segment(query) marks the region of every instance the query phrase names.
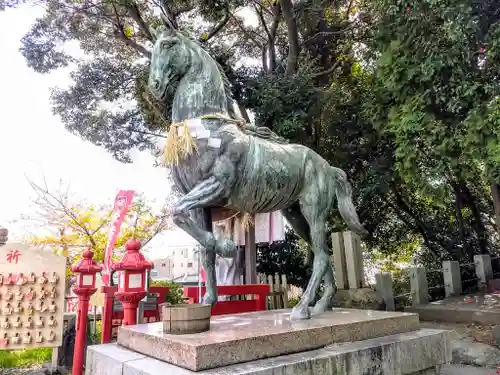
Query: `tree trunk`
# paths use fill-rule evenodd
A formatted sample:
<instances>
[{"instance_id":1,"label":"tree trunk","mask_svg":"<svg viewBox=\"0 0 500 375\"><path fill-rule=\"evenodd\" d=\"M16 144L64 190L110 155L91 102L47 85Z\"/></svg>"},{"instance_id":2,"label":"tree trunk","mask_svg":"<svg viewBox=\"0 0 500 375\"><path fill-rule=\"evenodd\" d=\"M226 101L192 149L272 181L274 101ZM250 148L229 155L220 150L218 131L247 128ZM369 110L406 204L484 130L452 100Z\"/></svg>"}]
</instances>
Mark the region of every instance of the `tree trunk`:
<instances>
[{"instance_id":1,"label":"tree trunk","mask_svg":"<svg viewBox=\"0 0 500 375\"><path fill-rule=\"evenodd\" d=\"M500 185L494 181L493 181L491 185L491 194L493 202L497 231L500 236Z\"/></svg>"},{"instance_id":2,"label":"tree trunk","mask_svg":"<svg viewBox=\"0 0 500 375\"><path fill-rule=\"evenodd\" d=\"M456 213L457 227L459 234L460 241L462 244L463 248L467 253L469 261L473 259L474 253L470 248L466 240L466 235L464 222L462 213L463 205L462 200L462 196L459 184L455 184L453 185L455 197L455 209Z\"/></svg>"},{"instance_id":3,"label":"tree trunk","mask_svg":"<svg viewBox=\"0 0 500 375\"><path fill-rule=\"evenodd\" d=\"M481 213L476 204L476 200L474 196L471 191L464 182L461 187L467 203L468 207L471 209L474 220L473 221L473 226L478 238L478 243L480 248L481 254L489 254L487 236L487 232L481 217Z\"/></svg>"}]
</instances>

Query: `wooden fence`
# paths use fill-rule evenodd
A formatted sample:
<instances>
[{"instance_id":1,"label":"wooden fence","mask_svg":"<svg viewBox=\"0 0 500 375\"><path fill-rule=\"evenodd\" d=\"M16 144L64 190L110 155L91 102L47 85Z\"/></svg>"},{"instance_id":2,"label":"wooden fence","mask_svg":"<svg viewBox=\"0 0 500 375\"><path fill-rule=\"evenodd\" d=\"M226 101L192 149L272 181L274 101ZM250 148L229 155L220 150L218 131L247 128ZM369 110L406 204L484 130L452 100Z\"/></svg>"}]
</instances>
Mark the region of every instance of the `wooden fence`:
<instances>
[{"instance_id":1,"label":"wooden fence","mask_svg":"<svg viewBox=\"0 0 500 375\"><path fill-rule=\"evenodd\" d=\"M408 270L409 274L410 288L409 292L397 295L394 295L393 281L391 273L379 273L375 275L376 283L376 290L380 298L385 304L386 310L390 311L394 311L396 307L395 300L402 297L408 297L412 306L429 303L429 297L433 289L444 288L444 296L448 297L460 295L466 293L466 289L471 289L471 285L477 286L472 290L486 291L489 283L494 277L492 266L492 260L498 260L498 258L491 258L490 255L474 255L474 262L460 265L458 261L443 261L442 268L435 270L426 270L425 267L410 267ZM428 276L432 273L442 273L443 284L428 286ZM466 279L462 279L463 274L473 274ZM464 272L466 268L472 268L471 272Z\"/></svg>"},{"instance_id":2,"label":"wooden fence","mask_svg":"<svg viewBox=\"0 0 500 375\"><path fill-rule=\"evenodd\" d=\"M290 307L289 302L291 299L295 299L299 298L302 294L302 289L298 287L288 284L287 280L286 275L281 275L277 274L273 275L258 274L258 284L268 284L270 288L270 292L267 298L267 309L269 310L289 308Z\"/></svg>"}]
</instances>

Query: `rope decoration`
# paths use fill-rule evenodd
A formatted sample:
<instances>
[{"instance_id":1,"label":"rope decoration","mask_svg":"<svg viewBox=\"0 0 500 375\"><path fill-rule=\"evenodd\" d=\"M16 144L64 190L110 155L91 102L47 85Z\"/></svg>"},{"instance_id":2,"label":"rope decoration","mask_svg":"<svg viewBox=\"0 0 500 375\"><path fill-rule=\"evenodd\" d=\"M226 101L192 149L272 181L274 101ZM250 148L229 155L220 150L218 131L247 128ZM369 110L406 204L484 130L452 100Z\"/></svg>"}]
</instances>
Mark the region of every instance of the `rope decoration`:
<instances>
[{"instance_id":1,"label":"rope decoration","mask_svg":"<svg viewBox=\"0 0 500 375\"><path fill-rule=\"evenodd\" d=\"M168 134L163 154L164 156L164 161L165 165L178 165L181 160L191 155L195 152L199 152L194 137L192 136L188 127L189 123L189 119L181 122L171 124ZM246 122L240 119L234 119L219 113L204 115L199 118L204 119L216 119L226 121L237 125L238 127L243 128ZM179 134L179 128L184 127L182 134Z\"/></svg>"},{"instance_id":2,"label":"rope decoration","mask_svg":"<svg viewBox=\"0 0 500 375\"><path fill-rule=\"evenodd\" d=\"M167 138L163 154L164 156L164 163L167 165L178 165L181 160L191 155L195 152L198 153L198 149L195 138L192 135L188 126L189 124L189 119L181 122L171 124L167 134ZM224 121L235 124L241 129L244 129L246 122L241 119L234 119L219 113L215 113L201 116L200 119L215 119ZM247 213L239 212L232 218L241 218L241 225L246 233L254 224L252 217L252 213ZM179 135L179 128L183 127L183 131ZM226 225L226 230L230 228L230 225Z\"/></svg>"}]
</instances>

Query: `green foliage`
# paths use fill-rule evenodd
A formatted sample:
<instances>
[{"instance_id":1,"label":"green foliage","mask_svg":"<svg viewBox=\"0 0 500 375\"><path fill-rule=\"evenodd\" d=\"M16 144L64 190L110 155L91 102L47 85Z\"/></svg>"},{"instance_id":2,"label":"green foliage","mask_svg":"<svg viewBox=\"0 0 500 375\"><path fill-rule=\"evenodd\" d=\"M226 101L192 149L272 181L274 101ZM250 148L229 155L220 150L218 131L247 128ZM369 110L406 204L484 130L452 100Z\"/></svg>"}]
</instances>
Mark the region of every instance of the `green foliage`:
<instances>
[{"instance_id":1,"label":"green foliage","mask_svg":"<svg viewBox=\"0 0 500 375\"><path fill-rule=\"evenodd\" d=\"M36 365L42 364L50 360L52 355L52 348L38 348L36 349L28 349L16 351L12 351L6 350L0 351L0 369L15 368L21 368L30 367Z\"/></svg>"},{"instance_id":2,"label":"green foliage","mask_svg":"<svg viewBox=\"0 0 500 375\"><path fill-rule=\"evenodd\" d=\"M94 253L94 261L103 262L109 235L109 227L113 209L113 204L97 205L84 201L79 201L72 197L68 189L51 190L46 186L40 186L30 182L37 198L34 202L37 208L36 216L27 218L40 223L46 234L37 236L33 235L27 240L31 243L64 255L69 257L69 265L73 264L80 259L83 250L91 248ZM142 193L136 192L121 227L115 243L115 248L122 248L128 240L135 238L141 241L142 246L146 246L151 239L163 230L167 230L170 224L168 214L165 209L156 210L152 208L153 202L146 200ZM68 265L67 274L71 273Z\"/></svg>"},{"instance_id":3,"label":"green foliage","mask_svg":"<svg viewBox=\"0 0 500 375\"><path fill-rule=\"evenodd\" d=\"M268 126L283 136L312 148L332 164L345 170L354 186L354 199L362 220L371 235L366 241L369 250L395 262L418 252L419 261L427 265L447 259L470 260L474 254L494 251L498 243L490 191L491 182L500 180L500 101L497 97L500 67L500 3L493 0L426 0L302 1L289 10L295 19L285 20L284 3L235 1L169 1L163 10L180 29L202 42L224 68L240 106L254 111L257 124ZM22 40L21 50L29 66L42 74L71 64L75 67L72 86L53 91L53 108L70 131L106 149L121 161L129 162L131 149L153 149L154 135L165 131L169 122L169 107L162 107L148 95L146 85L150 45L153 40L148 28L161 25L159 1L107 1L99 7L85 7L86 0L48 0L47 10ZM278 273L295 273L297 286L309 278L293 239L289 237L284 243L271 245L271 256L260 250L261 267L277 262ZM89 59L67 54L60 46L69 41L77 41ZM344 230L346 225L333 211L328 224L328 232ZM247 23L238 11L244 6L259 21L259 25ZM293 57L291 48L295 36L301 50ZM291 260L289 264L278 256L280 245ZM1 5L16 6L24 1L2 1ZM250 62L254 67L241 66L241 62ZM287 70L290 61L299 62Z\"/></svg>"},{"instance_id":4,"label":"green foliage","mask_svg":"<svg viewBox=\"0 0 500 375\"><path fill-rule=\"evenodd\" d=\"M299 237L292 231L287 231L283 241L276 241L269 245L259 245L257 248L257 272L267 275L273 275L275 274L286 275L288 283L299 287L305 288L311 275L311 269L305 266L305 255L299 244Z\"/></svg>"},{"instance_id":5,"label":"green foliage","mask_svg":"<svg viewBox=\"0 0 500 375\"><path fill-rule=\"evenodd\" d=\"M314 112L315 105L319 104L320 96L315 87L312 73L305 68L298 73L288 78L284 78L282 73L269 73L261 72L251 79L246 82L245 105L256 112L256 122L262 124L271 128L280 135L291 140L300 141L303 137L303 133L306 129L306 126L312 119Z\"/></svg>"},{"instance_id":6,"label":"green foliage","mask_svg":"<svg viewBox=\"0 0 500 375\"><path fill-rule=\"evenodd\" d=\"M172 304L181 304L185 301L184 297L184 293L182 285L174 282L166 281L154 281L150 284L153 286L169 287L169 291L166 297L165 301L159 302L162 303L164 302Z\"/></svg>"}]
</instances>

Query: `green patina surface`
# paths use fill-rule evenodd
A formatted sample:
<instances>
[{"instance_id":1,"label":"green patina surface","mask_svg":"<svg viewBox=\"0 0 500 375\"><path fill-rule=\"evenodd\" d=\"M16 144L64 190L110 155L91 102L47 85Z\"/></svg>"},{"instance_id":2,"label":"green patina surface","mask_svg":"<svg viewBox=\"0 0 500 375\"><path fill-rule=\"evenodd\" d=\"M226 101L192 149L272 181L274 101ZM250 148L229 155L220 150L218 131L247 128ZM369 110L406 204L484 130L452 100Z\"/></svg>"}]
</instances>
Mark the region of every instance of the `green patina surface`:
<instances>
[{"instance_id":1,"label":"green patina surface","mask_svg":"<svg viewBox=\"0 0 500 375\"><path fill-rule=\"evenodd\" d=\"M302 145L288 143L267 128L239 123L241 119L235 108L228 81L216 61L196 42L172 29L160 29L155 32L156 41L153 48L148 86L153 96L161 102L172 101L172 121L188 125L188 131L171 132L177 137L187 136L194 138L195 148L192 152L183 154L178 163L172 166L172 176L175 184L184 195L176 204L174 210L174 222L199 242L204 248L202 261L207 274L205 303L215 304L217 300L215 273L215 253L228 254L235 250L235 244L228 239L215 237L211 229L210 218L205 214L214 208L224 208L230 212L251 213L271 212L280 210L292 227L310 246L315 255L312 276L300 303L293 308L292 318L306 319L312 316L308 306L313 299L322 279L325 283L325 292L313 309L313 313L321 313L330 306L336 289L334 274L329 262L325 223L336 198L339 211L350 228L363 236L366 232L360 222L351 198L352 192L345 173L340 169L333 167L314 151Z\"/></svg>"}]
</instances>

